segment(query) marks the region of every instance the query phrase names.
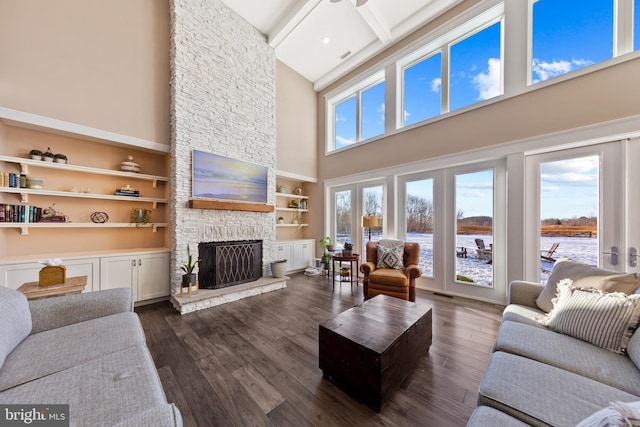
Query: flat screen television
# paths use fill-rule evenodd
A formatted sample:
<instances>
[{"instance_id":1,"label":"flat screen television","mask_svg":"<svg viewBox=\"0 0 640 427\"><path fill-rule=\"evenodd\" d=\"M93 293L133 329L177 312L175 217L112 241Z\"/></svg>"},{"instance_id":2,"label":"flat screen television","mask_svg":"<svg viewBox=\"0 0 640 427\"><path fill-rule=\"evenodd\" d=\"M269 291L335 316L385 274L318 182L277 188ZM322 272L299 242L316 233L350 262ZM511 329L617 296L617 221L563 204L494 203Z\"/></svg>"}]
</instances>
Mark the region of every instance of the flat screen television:
<instances>
[{"instance_id":1,"label":"flat screen television","mask_svg":"<svg viewBox=\"0 0 640 427\"><path fill-rule=\"evenodd\" d=\"M242 202L263 203L267 202L268 171L267 167L198 150L193 150L192 161L192 198L199 198L225 200Z\"/></svg>"}]
</instances>

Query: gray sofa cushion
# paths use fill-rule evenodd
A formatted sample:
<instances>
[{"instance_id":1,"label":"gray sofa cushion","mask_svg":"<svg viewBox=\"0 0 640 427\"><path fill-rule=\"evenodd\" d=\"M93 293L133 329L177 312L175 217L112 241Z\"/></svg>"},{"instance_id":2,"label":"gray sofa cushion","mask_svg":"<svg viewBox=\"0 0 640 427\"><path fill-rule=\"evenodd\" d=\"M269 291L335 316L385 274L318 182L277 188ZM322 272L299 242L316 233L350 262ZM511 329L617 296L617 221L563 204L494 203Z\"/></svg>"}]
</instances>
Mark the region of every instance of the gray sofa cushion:
<instances>
[{"instance_id":1,"label":"gray sofa cushion","mask_svg":"<svg viewBox=\"0 0 640 427\"><path fill-rule=\"evenodd\" d=\"M166 401L159 378L149 351L145 346L139 345L86 362L60 372L40 378L22 385L0 392L0 404L34 402L52 404L70 404L71 425L80 426L111 426L124 421L148 409L165 405Z\"/></svg>"},{"instance_id":2,"label":"gray sofa cushion","mask_svg":"<svg viewBox=\"0 0 640 427\"><path fill-rule=\"evenodd\" d=\"M0 391L66 369L93 359L137 345L144 344L145 340L144 333L136 313L126 312L83 322L30 335L17 347L7 359L4 368L0 370Z\"/></svg>"},{"instance_id":3,"label":"gray sofa cushion","mask_svg":"<svg viewBox=\"0 0 640 427\"><path fill-rule=\"evenodd\" d=\"M542 310L549 313L553 307L552 299L556 296L558 282L564 279L572 279L574 287L598 289L609 292L623 292L627 294L633 294L640 286L640 281L638 277L635 273L623 273L601 269L596 267L590 266L565 258L561 258L555 263L551 274L546 285L540 294L536 301L537 306Z\"/></svg>"},{"instance_id":4,"label":"gray sofa cushion","mask_svg":"<svg viewBox=\"0 0 640 427\"><path fill-rule=\"evenodd\" d=\"M638 329L631 338L628 344L627 353L630 358L638 369L640 369L640 329Z\"/></svg>"},{"instance_id":5,"label":"gray sofa cushion","mask_svg":"<svg viewBox=\"0 0 640 427\"><path fill-rule=\"evenodd\" d=\"M498 351L492 355L480 388L479 404L493 407L534 426L573 426L597 411L608 405L610 401L619 401L630 402L638 400L637 396L570 372L523 357Z\"/></svg>"},{"instance_id":6,"label":"gray sofa cushion","mask_svg":"<svg viewBox=\"0 0 640 427\"><path fill-rule=\"evenodd\" d=\"M179 409L173 404L166 404L160 407L151 408L115 425L114 427L170 427L174 426L179 427L183 426L181 415Z\"/></svg>"},{"instance_id":7,"label":"gray sofa cushion","mask_svg":"<svg viewBox=\"0 0 640 427\"><path fill-rule=\"evenodd\" d=\"M503 321L511 321L528 324L535 327L545 328L542 324L545 318L546 314L537 308L530 307L530 306L514 304L510 304L504 310L502 318Z\"/></svg>"},{"instance_id":8,"label":"gray sofa cushion","mask_svg":"<svg viewBox=\"0 0 640 427\"><path fill-rule=\"evenodd\" d=\"M473 412L467 424L467 427L495 427L527 427L528 425L506 414L488 406L478 406Z\"/></svg>"},{"instance_id":9,"label":"gray sofa cushion","mask_svg":"<svg viewBox=\"0 0 640 427\"><path fill-rule=\"evenodd\" d=\"M535 327L521 323L506 321L501 325L496 343L497 350L518 355L569 371L636 395L640 395L640 372L628 356L618 355L575 338L559 334L545 328Z\"/></svg>"},{"instance_id":10,"label":"gray sofa cushion","mask_svg":"<svg viewBox=\"0 0 640 427\"><path fill-rule=\"evenodd\" d=\"M31 314L30 314L28 302L24 294L15 290L0 286L0 367L1 369L7 357L29 334L32 328Z\"/></svg>"}]
</instances>

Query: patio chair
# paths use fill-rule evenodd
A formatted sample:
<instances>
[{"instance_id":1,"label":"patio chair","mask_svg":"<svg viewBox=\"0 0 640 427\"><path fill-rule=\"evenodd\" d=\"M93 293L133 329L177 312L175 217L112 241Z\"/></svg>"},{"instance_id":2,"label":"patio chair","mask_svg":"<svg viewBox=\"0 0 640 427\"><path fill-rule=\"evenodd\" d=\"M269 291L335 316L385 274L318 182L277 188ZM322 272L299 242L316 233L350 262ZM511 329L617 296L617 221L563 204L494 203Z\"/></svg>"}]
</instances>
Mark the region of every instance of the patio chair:
<instances>
[{"instance_id":1,"label":"patio chair","mask_svg":"<svg viewBox=\"0 0 640 427\"><path fill-rule=\"evenodd\" d=\"M489 248L486 247L483 239L475 239L475 240L477 247L475 254L476 258L483 260L487 260L491 262L492 260L492 245L491 243Z\"/></svg>"},{"instance_id":2,"label":"patio chair","mask_svg":"<svg viewBox=\"0 0 640 427\"><path fill-rule=\"evenodd\" d=\"M553 256L553 255L557 249L560 243L556 241L551 247L548 251L541 251L541 259L547 261L554 263L556 260Z\"/></svg>"}]
</instances>

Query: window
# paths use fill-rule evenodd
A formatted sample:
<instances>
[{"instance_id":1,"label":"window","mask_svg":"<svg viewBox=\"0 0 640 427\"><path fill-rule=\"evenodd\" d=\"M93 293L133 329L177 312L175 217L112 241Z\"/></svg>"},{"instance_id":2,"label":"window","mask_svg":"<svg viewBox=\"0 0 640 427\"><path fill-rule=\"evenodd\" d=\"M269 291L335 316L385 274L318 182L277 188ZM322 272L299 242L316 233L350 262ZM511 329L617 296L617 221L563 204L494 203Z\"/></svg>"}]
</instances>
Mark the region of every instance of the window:
<instances>
[{"instance_id":1,"label":"window","mask_svg":"<svg viewBox=\"0 0 640 427\"><path fill-rule=\"evenodd\" d=\"M433 258L434 250L434 216L433 193L433 179L422 179L424 180L410 181L406 183L406 240L412 242L416 242L420 244L420 267L424 277L434 277L434 262Z\"/></svg>"},{"instance_id":2,"label":"window","mask_svg":"<svg viewBox=\"0 0 640 427\"><path fill-rule=\"evenodd\" d=\"M407 67L403 71L403 107L402 111L403 117L403 125L407 126L442 114L442 93L441 89L442 81L441 75L442 63L442 56L439 52L435 54Z\"/></svg>"},{"instance_id":3,"label":"window","mask_svg":"<svg viewBox=\"0 0 640 427\"><path fill-rule=\"evenodd\" d=\"M362 82L328 101L328 117L333 116L333 140L327 150L331 151L347 147L364 140L384 134L385 130L385 90L384 73L377 73Z\"/></svg>"},{"instance_id":4,"label":"window","mask_svg":"<svg viewBox=\"0 0 640 427\"><path fill-rule=\"evenodd\" d=\"M383 221L383 184L371 187L362 187L362 217L375 217L375 220L371 219L371 221L377 222L377 225L369 227L362 227L362 248L360 253L366 255L366 243L371 240L378 241L383 237L382 227ZM364 255L363 259L367 257Z\"/></svg>"},{"instance_id":5,"label":"window","mask_svg":"<svg viewBox=\"0 0 640 427\"><path fill-rule=\"evenodd\" d=\"M592 0L584 0L579 3L553 0L534 0L533 7L533 18L531 72L531 82L536 83L542 81L612 58L613 54L613 42L614 32L613 27L614 1Z\"/></svg>"},{"instance_id":6,"label":"window","mask_svg":"<svg viewBox=\"0 0 640 427\"><path fill-rule=\"evenodd\" d=\"M501 38L501 23L498 22L452 45L450 49L450 95L449 99L450 111L458 109L502 94Z\"/></svg>"},{"instance_id":7,"label":"window","mask_svg":"<svg viewBox=\"0 0 640 427\"><path fill-rule=\"evenodd\" d=\"M361 97L361 136L360 140L365 140L383 134L385 130L385 85L383 81L362 92Z\"/></svg>"},{"instance_id":8,"label":"window","mask_svg":"<svg viewBox=\"0 0 640 427\"><path fill-rule=\"evenodd\" d=\"M493 188L494 174L492 169L471 173L459 174L455 175L456 230L456 281L476 285L493 286L493 207L494 201Z\"/></svg>"},{"instance_id":9,"label":"window","mask_svg":"<svg viewBox=\"0 0 640 427\"><path fill-rule=\"evenodd\" d=\"M352 194L351 190L346 190L344 191L336 191L335 194L335 243L338 249L342 249L345 242L353 242L351 231L352 217L351 200Z\"/></svg>"},{"instance_id":10,"label":"window","mask_svg":"<svg viewBox=\"0 0 640 427\"><path fill-rule=\"evenodd\" d=\"M335 136L335 148L338 149L354 144L356 141L356 131L357 127L356 118L356 97L353 96L336 105L335 110L335 127L336 131Z\"/></svg>"}]
</instances>

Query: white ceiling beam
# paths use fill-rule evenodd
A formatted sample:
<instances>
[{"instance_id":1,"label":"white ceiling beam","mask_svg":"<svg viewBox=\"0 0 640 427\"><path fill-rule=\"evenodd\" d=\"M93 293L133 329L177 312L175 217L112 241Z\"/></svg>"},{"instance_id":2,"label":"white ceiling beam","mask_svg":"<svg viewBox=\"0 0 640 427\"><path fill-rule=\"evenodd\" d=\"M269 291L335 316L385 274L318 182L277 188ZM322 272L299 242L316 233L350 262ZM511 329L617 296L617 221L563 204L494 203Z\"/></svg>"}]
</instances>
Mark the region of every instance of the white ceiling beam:
<instances>
[{"instance_id":1,"label":"white ceiling beam","mask_svg":"<svg viewBox=\"0 0 640 427\"><path fill-rule=\"evenodd\" d=\"M295 2L295 7L290 8L288 12L279 17L273 27L268 36L268 42L271 47L275 49L321 2L323 0L308 0L304 1Z\"/></svg>"},{"instance_id":2,"label":"white ceiling beam","mask_svg":"<svg viewBox=\"0 0 640 427\"><path fill-rule=\"evenodd\" d=\"M425 7L412 14L392 29L392 37L397 40L414 31L447 11L462 2L464 0L433 0L435 1L428 2Z\"/></svg>"},{"instance_id":3,"label":"white ceiling beam","mask_svg":"<svg viewBox=\"0 0 640 427\"><path fill-rule=\"evenodd\" d=\"M380 17L380 15L371 2L369 2L357 8L358 11L366 23L376 35L385 47L391 45L393 41L391 33L391 28L386 24L384 19Z\"/></svg>"}]
</instances>

